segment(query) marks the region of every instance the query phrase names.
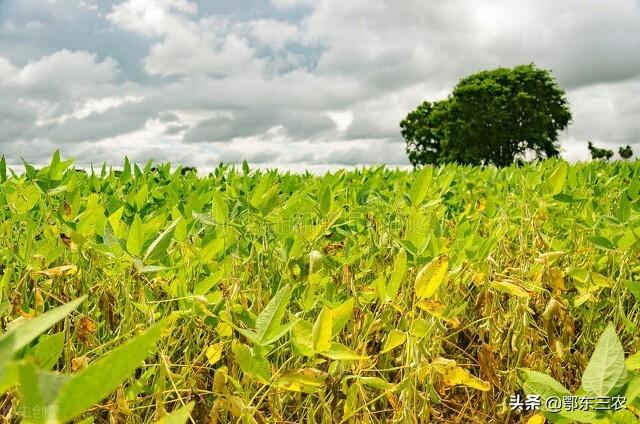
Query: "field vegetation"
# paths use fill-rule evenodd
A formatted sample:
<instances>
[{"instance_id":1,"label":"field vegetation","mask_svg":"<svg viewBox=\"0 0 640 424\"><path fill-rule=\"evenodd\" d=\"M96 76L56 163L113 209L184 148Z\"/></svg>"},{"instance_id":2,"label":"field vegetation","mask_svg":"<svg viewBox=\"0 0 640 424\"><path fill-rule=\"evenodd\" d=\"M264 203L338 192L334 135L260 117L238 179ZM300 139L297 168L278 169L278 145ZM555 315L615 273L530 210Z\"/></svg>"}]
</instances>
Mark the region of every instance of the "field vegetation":
<instances>
[{"instance_id":1,"label":"field vegetation","mask_svg":"<svg viewBox=\"0 0 640 424\"><path fill-rule=\"evenodd\" d=\"M337 172L319 176L219 167L206 176L166 164L141 166L127 161L119 171L104 167L81 172L55 154L49 166L37 169L25 163L25 173L16 175L0 160L0 413L7 422L85 422L308 423L545 422L540 413L511 411L506 401L515 393L554 394L626 395L626 406L618 412L543 413L552 422L638 422L640 403L640 302L640 162L570 164L556 159L518 167L429 166L414 172L375 168Z\"/></svg>"}]
</instances>

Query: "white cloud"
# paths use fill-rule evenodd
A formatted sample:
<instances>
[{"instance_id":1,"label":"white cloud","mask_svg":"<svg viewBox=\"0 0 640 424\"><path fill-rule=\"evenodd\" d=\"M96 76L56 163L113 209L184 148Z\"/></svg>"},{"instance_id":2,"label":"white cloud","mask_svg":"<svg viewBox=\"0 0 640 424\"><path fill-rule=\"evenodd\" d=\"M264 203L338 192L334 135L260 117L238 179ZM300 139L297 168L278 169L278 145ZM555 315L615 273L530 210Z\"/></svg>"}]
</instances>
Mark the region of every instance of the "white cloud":
<instances>
[{"instance_id":1,"label":"white cloud","mask_svg":"<svg viewBox=\"0 0 640 424\"><path fill-rule=\"evenodd\" d=\"M260 61L254 59L253 51L246 40L229 31L229 21L225 18L216 16L200 19L190 19L197 9L194 4L185 1L169 0L150 2L143 0L129 0L114 7L112 11L107 17L112 23L124 29L160 39L151 49L149 53L143 60L146 72L152 75L171 76L212 74L220 76L224 76L234 73L244 73L260 67Z\"/></svg>"},{"instance_id":2,"label":"white cloud","mask_svg":"<svg viewBox=\"0 0 640 424\"><path fill-rule=\"evenodd\" d=\"M86 86L112 81L117 73L117 64L112 58L108 57L101 61L93 53L82 51L76 52L65 49L41 58L34 62L29 63L21 69L13 79L16 84L33 89L49 89L55 86L59 89Z\"/></svg>"},{"instance_id":3,"label":"white cloud","mask_svg":"<svg viewBox=\"0 0 640 424\"><path fill-rule=\"evenodd\" d=\"M141 102L144 96L135 84L115 82L119 73L116 61L111 58L98 59L95 54L83 51L61 50L28 63L21 67L16 66L6 59L0 57L0 73L3 77L2 95L6 101L0 113L4 116L0 131L0 139L9 141L40 142L47 139L56 142L71 142L84 140L75 136L73 132L61 135L61 130L84 121L88 124L78 133L88 134L94 131L100 135L100 125L110 124L101 120L97 123L89 124L94 117L115 108L119 108L128 103ZM115 127L123 120L115 121ZM33 151L39 153L39 148Z\"/></svg>"},{"instance_id":4,"label":"white cloud","mask_svg":"<svg viewBox=\"0 0 640 424\"><path fill-rule=\"evenodd\" d=\"M196 4L183 0L128 0L114 6L106 18L114 24L129 31L138 32L150 36L160 36L171 32L188 22L187 17L181 14L192 15L197 12L197 8Z\"/></svg>"},{"instance_id":5,"label":"white cloud","mask_svg":"<svg viewBox=\"0 0 640 424\"><path fill-rule=\"evenodd\" d=\"M336 128L338 132L344 132L350 126L353 121L353 113L350 111L328 111L327 113L330 118L335 122Z\"/></svg>"},{"instance_id":6,"label":"white cloud","mask_svg":"<svg viewBox=\"0 0 640 424\"><path fill-rule=\"evenodd\" d=\"M169 36L162 42L153 46L150 53L144 60L146 71L151 75L160 75L164 76L210 74L224 76L234 73L244 73L259 64L252 62L253 54L246 41L232 34L226 36L218 49L210 48L208 43L196 33L185 31L177 31ZM203 47L198 49L198 45Z\"/></svg>"}]
</instances>

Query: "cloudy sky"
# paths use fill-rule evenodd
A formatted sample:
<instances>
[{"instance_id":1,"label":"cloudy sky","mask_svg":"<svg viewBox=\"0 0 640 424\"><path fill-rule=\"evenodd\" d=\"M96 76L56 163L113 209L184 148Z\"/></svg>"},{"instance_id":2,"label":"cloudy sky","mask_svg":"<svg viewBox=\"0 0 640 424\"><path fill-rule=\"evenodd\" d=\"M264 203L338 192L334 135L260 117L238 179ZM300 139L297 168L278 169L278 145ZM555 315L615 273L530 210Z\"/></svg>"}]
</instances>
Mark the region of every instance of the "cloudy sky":
<instances>
[{"instance_id":1,"label":"cloudy sky","mask_svg":"<svg viewBox=\"0 0 640 424\"><path fill-rule=\"evenodd\" d=\"M587 159L586 139L611 149L627 143L640 155L640 0L474 0L207 0L0 0L0 151L15 165L24 157L28 162L43 163L57 147L65 157L75 157L80 164L106 162L120 164L125 154L137 161L152 159L205 167L247 159L251 164L292 169L321 169L367 164L408 165L398 122L424 99L436 100L445 97L459 78L479 70L532 62L551 70L568 93L575 122L561 137L563 156L571 160Z\"/></svg>"}]
</instances>

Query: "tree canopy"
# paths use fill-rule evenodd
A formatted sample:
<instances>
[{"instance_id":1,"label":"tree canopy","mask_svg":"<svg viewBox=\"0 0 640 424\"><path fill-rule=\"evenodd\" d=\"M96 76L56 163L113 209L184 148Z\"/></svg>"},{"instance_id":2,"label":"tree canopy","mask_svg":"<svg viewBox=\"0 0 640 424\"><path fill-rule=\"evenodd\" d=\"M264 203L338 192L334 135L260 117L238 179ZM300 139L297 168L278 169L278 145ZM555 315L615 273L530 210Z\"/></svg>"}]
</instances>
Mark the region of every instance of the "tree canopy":
<instances>
[{"instance_id":1,"label":"tree canopy","mask_svg":"<svg viewBox=\"0 0 640 424\"><path fill-rule=\"evenodd\" d=\"M557 140L558 132L565 129L571 121L571 115L565 94L549 71L538 68L533 64L479 72L460 80L449 97L437 102L426 101L410 112L400 124L402 135L406 142L406 150L413 165L433 164L455 162L463 164L507 166L517 159L553 157L559 154Z\"/></svg>"},{"instance_id":2,"label":"tree canopy","mask_svg":"<svg viewBox=\"0 0 640 424\"><path fill-rule=\"evenodd\" d=\"M621 158L624 159L630 159L633 155L633 151L630 145L625 146L627 147L620 147L618 151Z\"/></svg>"},{"instance_id":3,"label":"tree canopy","mask_svg":"<svg viewBox=\"0 0 640 424\"><path fill-rule=\"evenodd\" d=\"M612 150L600 148L595 147L591 141L588 141L588 148L590 152L591 156L593 160L597 160L601 159L604 160L608 160L612 158L614 154Z\"/></svg>"}]
</instances>

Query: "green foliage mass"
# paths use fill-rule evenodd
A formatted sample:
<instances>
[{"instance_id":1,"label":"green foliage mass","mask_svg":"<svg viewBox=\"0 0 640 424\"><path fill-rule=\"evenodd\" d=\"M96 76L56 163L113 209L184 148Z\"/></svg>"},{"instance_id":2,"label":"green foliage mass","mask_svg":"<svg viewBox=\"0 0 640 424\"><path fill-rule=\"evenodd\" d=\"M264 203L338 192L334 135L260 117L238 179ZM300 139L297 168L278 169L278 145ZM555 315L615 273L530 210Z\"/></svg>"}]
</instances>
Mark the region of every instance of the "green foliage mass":
<instances>
[{"instance_id":1,"label":"green foliage mass","mask_svg":"<svg viewBox=\"0 0 640 424\"><path fill-rule=\"evenodd\" d=\"M613 156L613 151L608 149L596 148L590 140L588 143L588 148L592 157L592 159L597 160L601 159L604 160L608 160L612 158Z\"/></svg>"},{"instance_id":2,"label":"green foliage mass","mask_svg":"<svg viewBox=\"0 0 640 424\"><path fill-rule=\"evenodd\" d=\"M126 160L123 169L76 170L56 153L50 165L40 169L27 165L22 175L3 166L0 172L0 409L9 421L60 422L83 418L84 422L325 422L517 422L522 419L504 404L514 392L625 394L629 397L625 411L607 418L637 422L640 331L640 162L571 164L555 159L521 167L483 168L453 164L411 172L378 168L335 172L319 176L219 167L205 176L166 164L139 166ZM547 415L556 422L569 422L566 417ZM570 419L601 419L588 414Z\"/></svg>"},{"instance_id":3,"label":"green foliage mass","mask_svg":"<svg viewBox=\"0 0 640 424\"><path fill-rule=\"evenodd\" d=\"M455 163L477 165L493 164L500 167L507 166L518 160L549 158L558 155L557 133L565 129L572 118L565 94L548 71L531 64L479 72L460 80L449 97L437 102L423 102L400 123L401 133L406 142L406 149L412 165Z\"/></svg>"},{"instance_id":4,"label":"green foliage mass","mask_svg":"<svg viewBox=\"0 0 640 424\"><path fill-rule=\"evenodd\" d=\"M631 147L631 146L628 145L624 147L620 147L618 151L619 155L622 159L630 159L633 155L633 151Z\"/></svg>"}]
</instances>

